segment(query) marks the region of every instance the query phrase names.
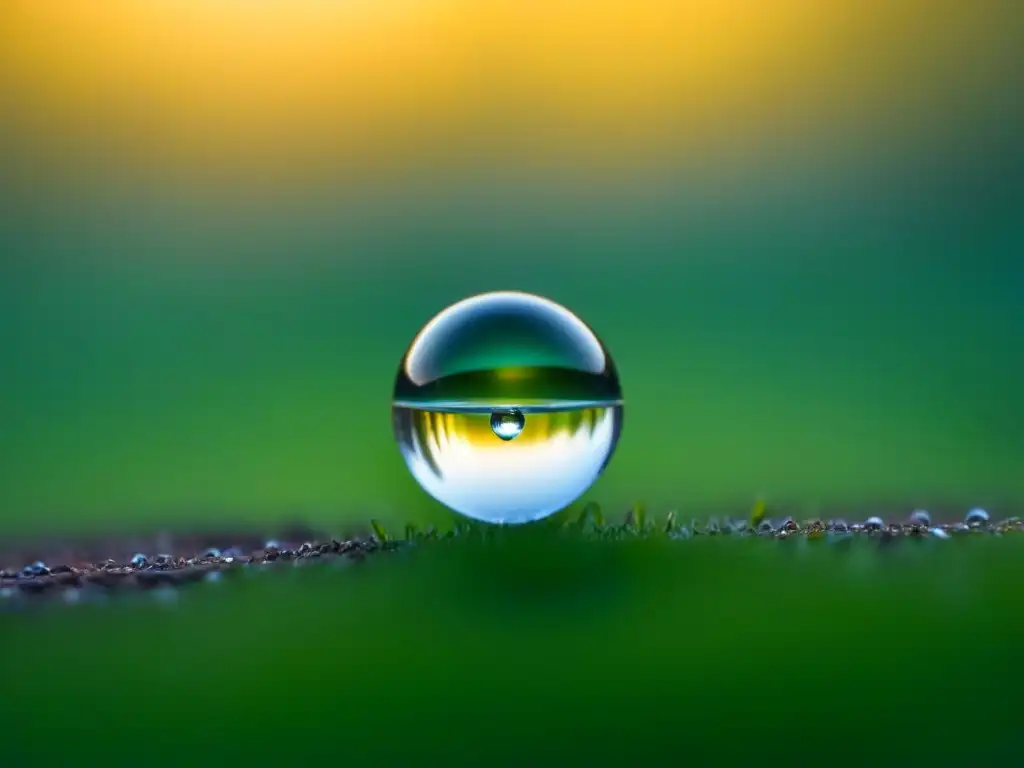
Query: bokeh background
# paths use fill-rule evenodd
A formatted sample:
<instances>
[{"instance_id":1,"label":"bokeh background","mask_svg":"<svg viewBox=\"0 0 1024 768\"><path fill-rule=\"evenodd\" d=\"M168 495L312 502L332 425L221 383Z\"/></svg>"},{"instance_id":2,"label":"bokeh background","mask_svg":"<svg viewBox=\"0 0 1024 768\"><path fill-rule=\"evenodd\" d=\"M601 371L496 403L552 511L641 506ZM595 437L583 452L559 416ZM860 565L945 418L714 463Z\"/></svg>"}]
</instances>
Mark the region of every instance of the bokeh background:
<instances>
[{"instance_id":1,"label":"bokeh background","mask_svg":"<svg viewBox=\"0 0 1024 768\"><path fill-rule=\"evenodd\" d=\"M215 525L304 519L328 526L366 517L442 519L407 474L390 434L389 397L398 360L429 316L467 294L496 288L536 291L573 308L601 334L618 363L628 404L619 452L590 496L612 506L638 500L696 510L747 504L755 494L799 505L983 504L1006 509L1024 501L1024 294L1021 139L1024 15L1014 0L531 1L399 0L329 2L325 0L5 0L0 15L0 522L7 532Z\"/></svg>"},{"instance_id":2,"label":"bokeh background","mask_svg":"<svg viewBox=\"0 0 1024 768\"><path fill-rule=\"evenodd\" d=\"M26 534L212 527L261 529L303 520L335 530L373 515L395 523L448 519L407 474L391 435L390 393L399 359L416 332L437 310L475 291L534 290L575 309L606 341L620 370L627 406L620 450L591 494L608 516L641 499L651 512L745 510L757 493L777 504L854 515L898 505L987 506L997 515L1024 507L1024 217L1024 60L1024 9L1015 0L0 0L0 546ZM517 765L548 757L620 763L750 765L806 759L837 765L1013 765L1022 753L1018 537L840 542L699 537L691 541L577 542L530 528L503 532L499 547L456 542L309 568L240 566L185 593L158 591L110 600L83 590L47 610L9 589L0 590L0 762L11 765L177 765L205 756L266 762L268 756L363 765Z\"/></svg>"}]
</instances>

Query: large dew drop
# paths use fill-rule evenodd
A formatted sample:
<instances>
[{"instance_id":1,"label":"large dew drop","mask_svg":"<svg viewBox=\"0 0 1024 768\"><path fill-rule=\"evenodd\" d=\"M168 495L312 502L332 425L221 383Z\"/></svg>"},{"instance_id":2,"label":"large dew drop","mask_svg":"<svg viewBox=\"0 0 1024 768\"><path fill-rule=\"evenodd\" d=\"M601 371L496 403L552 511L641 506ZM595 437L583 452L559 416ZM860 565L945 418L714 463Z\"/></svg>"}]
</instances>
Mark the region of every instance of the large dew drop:
<instances>
[{"instance_id":1,"label":"large dew drop","mask_svg":"<svg viewBox=\"0 0 1024 768\"><path fill-rule=\"evenodd\" d=\"M539 296L516 292L499 292L477 295L452 305L431 319L415 338L400 363L393 396L393 428L403 457L415 479L430 495L457 512L478 520L497 523L522 523L542 519L568 506L590 487L610 460L621 432L623 414L621 389L613 362L594 332L566 308Z\"/></svg>"}]
</instances>

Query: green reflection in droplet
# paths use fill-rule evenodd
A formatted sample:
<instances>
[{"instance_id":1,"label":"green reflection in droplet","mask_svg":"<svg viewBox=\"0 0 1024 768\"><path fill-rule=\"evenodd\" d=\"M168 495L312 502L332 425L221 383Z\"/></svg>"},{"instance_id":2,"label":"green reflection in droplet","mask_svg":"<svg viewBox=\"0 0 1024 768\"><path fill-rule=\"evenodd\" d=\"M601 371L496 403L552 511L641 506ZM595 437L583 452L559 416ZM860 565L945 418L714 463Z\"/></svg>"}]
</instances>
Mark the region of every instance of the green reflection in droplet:
<instances>
[{"instance_id":1,"label":"green reflection in droplet","mask_svg":"<svg viewBox=\"0 0 1024 768\"><path fill-rule=\"evenodd\" d=\"M622 394L613 362L594 332L567 309L542 297L516 292L481 294L450 306L433 318L415 338L399 367L393 398L393 426L400 450L414 477L429 494L459 513L488 522L515 523L541 519L573 503L600 475L614 451L622 426Z\"/></svg>"}]
</instances>

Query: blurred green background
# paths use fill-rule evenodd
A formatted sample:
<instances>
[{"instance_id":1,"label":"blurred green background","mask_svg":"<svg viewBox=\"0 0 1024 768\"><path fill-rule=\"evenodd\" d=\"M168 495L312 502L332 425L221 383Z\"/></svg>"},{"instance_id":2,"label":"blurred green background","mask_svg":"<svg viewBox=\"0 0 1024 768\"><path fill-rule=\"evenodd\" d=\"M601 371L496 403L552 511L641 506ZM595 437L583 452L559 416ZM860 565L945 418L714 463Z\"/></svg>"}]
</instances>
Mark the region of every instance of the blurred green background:
<instances>
[{"instance_id":1,"label":"blurred green background","mask_svg":"<svg viewBox=\"0 0 1024 768\"><path fill-rule=\"evenodd\" d=\"M0 535L272 526L304 519L333 531L375 515L394 525L447 519L408 477L390 433L389 395L404 348L435 311L475 291L535 290L574 309L602 336L618 365L627 402L620 450L592 492L611 520L629 502L693 512L746 509L755 494L805 510L859 514L880 505L987 505L996 515L1024 504L1022 125L1024 15L1017 0L581 0L271 1L7 0L0 4ZM713 538L573 545L529 528L509 533L505 549L448 543L346 567L247 567L181 594L140 594L110 603L88 593L38 612L16 592L0 594L0 763L171 765L207 758L303 763L520 765L546 758L673 764L791 763L1009 765L1021 754L1019 544L1014 536L905 541L892 553L868 538L847 549L824 542Z\"/></svg>"},{"instance_id":2,"label":"blurred green background","mask_svg":"<svg viewBox=\"0 0 1024 768\"><path fill-rule=\"evenodd\" d=\"M147 593L106 603L84 595L79 605L58 605L20 620L4 615L4 730L0 754L9 764L98 764L144 757L148 765L170 766L205 758L301 765L344 760L347 765L516 765L587 760L660 765L697 764L1012 765L1024 743L1019 725L1020 643L1024 627L1019 605L1020 536L980 536L944 541L911 538L880 551L876 540L861 539L848 549L820 542L702 537L688 542L505 541L502 546L453 543L411 553L372 556L363 566L241 566L217 583L197 585L178 596Z\"/></svg>"},{"instance_id":3,"label":"blurred green background","mask_svg":"<svg viewBox=\"0 0 1024 768\"><path fill-rule=\"evenodd\" d=\"M389 429L389 398L397 363L414 334L437 310L471 293L494 289L533 290L571 307L601 334L619 366L628 407L619 452L591 495L613 508L637 500L698 510L748 504L755 493L800 506L979 504L1006 509L1024 501L1024 332L1021 193L1019 13L1013 3L721 3L557 4L545 12L513 4L329 5L133 4L114 0L100 5L14 2L6 6L8 38L0 247L0 523L7 532L215 525L305 519L330 527L365 517L442 519L405 471Z\"/></svg>"}]
</instances>

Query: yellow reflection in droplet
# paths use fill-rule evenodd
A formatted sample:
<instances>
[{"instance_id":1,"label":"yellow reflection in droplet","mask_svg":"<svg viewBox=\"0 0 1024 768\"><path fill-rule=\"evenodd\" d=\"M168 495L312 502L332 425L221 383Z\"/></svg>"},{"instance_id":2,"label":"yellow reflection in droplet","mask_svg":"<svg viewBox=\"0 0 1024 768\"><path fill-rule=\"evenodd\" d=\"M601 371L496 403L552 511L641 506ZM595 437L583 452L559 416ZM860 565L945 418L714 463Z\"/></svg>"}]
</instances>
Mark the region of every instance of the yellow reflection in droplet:
<instances>
[{"instance_id":1,"label":"yellow reflection in droplet","mask_svg":"<svg viewBox=\"0 0 1024 768\"><path fill-rule=\"evenodd\" d=\"M593 483L605 466L616 444L621 424L621 406L614 406L558 412L529 413L522 433L513 440L503 441L492 432L488 413L448 413L396 408L394 414L395 433L404 457L415 478L428 493L451 508L470 517L493 522L522 522L542 518L569 505Z\"/></svg>"}]
</instances>

